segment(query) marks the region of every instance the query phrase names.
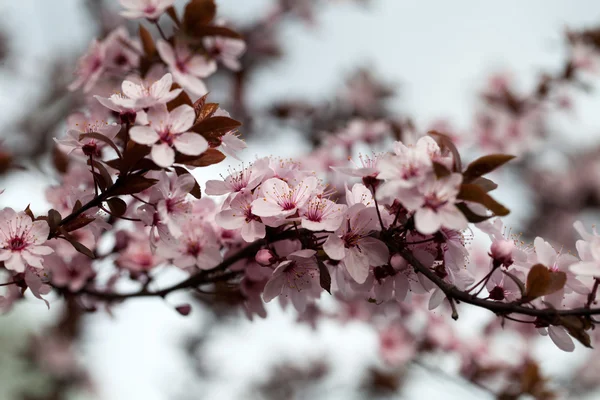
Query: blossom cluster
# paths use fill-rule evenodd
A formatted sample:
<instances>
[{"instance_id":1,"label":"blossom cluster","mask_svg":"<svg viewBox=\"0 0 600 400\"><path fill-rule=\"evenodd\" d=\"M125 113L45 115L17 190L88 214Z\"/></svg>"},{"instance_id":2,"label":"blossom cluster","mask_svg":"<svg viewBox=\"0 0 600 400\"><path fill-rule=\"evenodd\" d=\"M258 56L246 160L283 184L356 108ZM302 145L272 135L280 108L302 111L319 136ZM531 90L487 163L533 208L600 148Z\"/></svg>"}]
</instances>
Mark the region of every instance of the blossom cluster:
<instances>
[{"instance_id":1,"label":"blossom cluster","mask_svg":"<svg viewBox=\"0 0 600 400\"><path fill-rule=\"evenodd\" d=\"M236 70L246 45L237 34L214 20L214 8L197 6L200 0L189 2L181 22L171 1L121 1L126 18L145 18L157 27L162 37L155 42L147 28L140 24L139 38L132 38L123 27L94 42L79 63L73 88L90 94L86 108L68 117L66 137L56 139L57 148L65 158L59 184L47 188L46 196L53 209L38 217L30 210L0 209L0 261L7 279L0 306L5 311L29 289L39 299L53 291L63 297L73 297L87 310L136 296L165 296L176 290L207 285L220 291L222 281L237 289L237 300L250 318L266 316L265 304L274 300L291 305L307 320L318 307L318 299L326 292L345 303L406 309L448 307L457 318L456 302L468 303L532 326L566 352L574 349L573 337L589 347L592 321L586 313L594 303L600 277L600 237L575 224L582 238L576 245L577 256L556 248L539 236L529 246L506 232L501 218L510 212L489 194L498 186L486 176L514 157L499 153L480 157L463 168L462 158L448 135L435 131L398 141L387 121L354 119L344 129L329 136L304 162L271 157L259 158L217 180L209 180L202 192L195 169L218 163L247 147L238 136L239 123L216 103L209 103L204 79L216 71L219 63ZM167 288L155 287L163 269L176 268L189 275L183 282ZM388 349L407 340L410 334L393 326L381 334ZM358 143L382 149L349 165L347 160ZM479 229L491 243L484 256L475 258L473 235ZM173 21L173 37L166 38L158 22L168 15ZM140 284L139 292L123 293L118 287L126 279ZM400 351L391 353L391 361L405 360L412 353ZM187 315L189 305L179 305L176 310Z\"/></svg>"}]
</instances>

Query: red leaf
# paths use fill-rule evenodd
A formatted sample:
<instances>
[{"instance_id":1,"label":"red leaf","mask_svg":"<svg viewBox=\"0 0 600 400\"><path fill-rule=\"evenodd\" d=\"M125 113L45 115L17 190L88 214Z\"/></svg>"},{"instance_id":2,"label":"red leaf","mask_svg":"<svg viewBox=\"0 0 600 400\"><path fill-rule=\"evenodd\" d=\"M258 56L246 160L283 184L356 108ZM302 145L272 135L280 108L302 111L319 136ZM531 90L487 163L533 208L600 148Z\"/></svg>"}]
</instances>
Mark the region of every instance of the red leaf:
<instances>
[{"instance_id":1,"label":"red leaf","mask_svg":"<svg viewBox=\"0 0 600 400\"><path fill-rule=\"evenodd\" d=\"M493 154L481 157L477 159L468 165L466 170L463 173L465 183L471 183L475 179L493 171L514 158L516 158L512 155L500 154Z\"/></svg>"},{"instance_id":2,"label":"red leaf","mask_svg":"<svg viewBox=\"0 0 600 400\"><path fill-rule=\"evenodd\" d=\"M149 59L156 53L156 48L152 36L149 32L144 26L140 24L139 27L139 35L142 45L144 52Z\"/></svg>"},{"instance_id":3,"label":"red leaf","mask_svg":"<svg viewBox=\"0 0 600 400\"><path fill-rule=\"evenodd\" d=\"M562 289L566 282L566 273L561 271L552 271L543 265L541 264L536 264L531 269L528 274L527 278L525 294L524 298L530 301L536 298L554 293Z\"/></svg>"},{"instance_id":4,"label":"red leaf","mask_svg":"<svg viewBox=\"0 0 600 400\"><path fill-rule=\"evenodd\" d=\"M218 163L225 159L227 157L222 153L215 149L208 149L198 157L194 156L185 156L180 154L176 159L176 162L186 165L190 166L199 167L204 167Z\"/></svg>"},{"instance_id":5,"label":"red leaf","mask_svg":"<svg viewBox=\"0 0 600 400\"><path fill-rule=\"evenodd\" d=\"M496 216L503 216L508 215L510 211L505 207L499 203L486 193L486 191L479 186L474 184L461 184L460 191L456 199L467 201L469 201L481 204L493 212Z\"/></svg>"}]
</instances>

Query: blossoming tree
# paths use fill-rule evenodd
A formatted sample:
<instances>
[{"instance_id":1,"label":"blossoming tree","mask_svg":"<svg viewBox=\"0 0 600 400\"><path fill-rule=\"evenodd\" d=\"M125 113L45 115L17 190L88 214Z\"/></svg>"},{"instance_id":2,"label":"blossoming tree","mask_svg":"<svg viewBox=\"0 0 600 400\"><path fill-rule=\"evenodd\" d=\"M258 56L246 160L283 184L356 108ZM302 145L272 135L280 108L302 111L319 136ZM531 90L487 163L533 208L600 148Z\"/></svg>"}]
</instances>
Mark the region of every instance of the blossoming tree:
<instances>
[{"instance_id":1,"label":"blossoming tree","mask_svg":"<svg viewBox=\"0 0 600 400\"><path fill-rule=\"evenodd\" d=\"M465 307L488 309L498 319L486 328L496 333L502 325L525 335L538 332L566 352L574 351L576 342L592 348L591 333L600 310L595 299L600 283L600 236L586 220L573 225L579 236L574 254L538 236L528 245L506 230L502 218L510 211L492 197L497 185L487 175L511 162L531 144L525 140L505 140L508 134L518 137L540 122L557 88L575 82L598 38L590 33L569 34L575 53L559 76L545 76L534 94L518 98L503 80L494 81L485 95L488 103L505 107L484 109L478 121L480 147L493 150L465 164L451 134L438 130L419 132L378 119L352 119L344 129L319 140L312 155L298 161L266 157L232 170L222 179L208 181L203 191L190 171L201 175L201 169L237 156L247 145L240 138L241 123L213 101L203 80L224 67L239 74L244 68L245 37L216 20L216 4L211 0L191 0L180 13L173 6L173 0L119 0L124 18L145 20L133 37L122 27L91 43L86 54L80 58L70 90L84 92L87 104L69 116L67 134L55 139L59 152L54 166L62 173L60 184L47 188L46 196L53 208L37 216L29 208L0 210L0 261L4 279L0 307L6 312L28 292L42 300L51 290L82 311L115 307L133 297L166 297L173 292L211 289L233 294L249 318L268 317L264 304L275 301L292 307L308 320L328 317L319 300L330 296L347 312L360 309L379 330L383 360L400 365L426 346L457 352L464 360L462 374L483 386L486 378L502 376L510 383L495 388L502 398L515 398L522 394L550 396L535 363L524 353L514 366L487 359L486 343L466 344L452 330L450 323L429 311L438 308L456 321ZM380 90L363 73L358 89L345 94L356 110L370 109ZM158 270L165 266L182 270L189 276L172 286L160 286ZM471 242L475 231L489 238L489 246L482 255ZM361 143L381 150L353 159L355 145ZM98 264L110 259L115 266L110 277L97 275ZM117 289L121 281L134 281L140 289L127 292ZM289 117L295 107L282 104L276 111ZM415 329L409 320L426 317L426 325ZM175 310L187 316L191 304L180 304ZM450 332L446 341L440 338L443 328ZM514 384L523 373L528 383ZM248 117L238 103L240 118ZM165 24L173 33L165 35ZM150 33L153 24L158 36Z\"/></svg>"}]
</instances>

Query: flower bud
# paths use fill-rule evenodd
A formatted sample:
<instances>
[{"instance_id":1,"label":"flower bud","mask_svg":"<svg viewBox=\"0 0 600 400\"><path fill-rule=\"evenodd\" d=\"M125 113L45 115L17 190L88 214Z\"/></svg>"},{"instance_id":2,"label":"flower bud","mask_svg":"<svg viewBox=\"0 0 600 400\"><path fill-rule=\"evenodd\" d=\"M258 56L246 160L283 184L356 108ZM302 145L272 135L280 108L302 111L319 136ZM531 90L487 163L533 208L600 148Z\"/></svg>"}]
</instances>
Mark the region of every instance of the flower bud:
<instances>
[{"instance_id":1,"label":"flower bud","mask_svg":"<svg viewBox=\"0 0 600 400\"><path fill-rule=\"evenodd\" d=\"M506 267L512 265L513 261L512 256L512 252L514 248L514 242L510 240L501 239L497 240L494 240L491 246L490 255L498 266L502 265Z\"/></svg>"},{"instance_id":2,"label":"flower bud","mask_svg":"<svg viewBox=\"0 0 600 400\"><path fill-rule=\"evenodd\" d=\"M264 266L268 266L272 264L275 260L276 258L273 254L269 249L262 249L257 252L257 253L255 257L256 262Z\"/></svg>"}]
</instances>

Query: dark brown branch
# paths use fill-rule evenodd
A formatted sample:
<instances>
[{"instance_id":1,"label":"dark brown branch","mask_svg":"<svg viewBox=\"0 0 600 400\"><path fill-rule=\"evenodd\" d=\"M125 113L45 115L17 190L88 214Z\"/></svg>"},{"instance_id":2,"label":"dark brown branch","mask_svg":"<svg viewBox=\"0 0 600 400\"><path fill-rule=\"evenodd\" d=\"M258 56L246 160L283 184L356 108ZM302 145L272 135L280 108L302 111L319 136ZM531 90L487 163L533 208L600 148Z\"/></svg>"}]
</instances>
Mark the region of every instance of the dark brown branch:
<instances>
[{"instance_id":1,"label":"dark brown branch","mask_svg":"<svg viewBox=\"0 0 600 400\"><path fill-rule=\"evenodd\" d=\"M412 253L408 248L404 247L399 250L401 255L412 265L416 272L421 273L441 289L448 298L458 302L462 302L486 309L493 312L498 315L520 314L551 320L556 317L573 316L588 316L600 314L600 308L589 308L585 307L563 310L559 310L552 308L537 309L524 306L515 302L510 302L506 303L483 299L458 289L457 287L446 282L441 278L436 275L434 271L424 266Z\"/></svg>"}]
</instances>

